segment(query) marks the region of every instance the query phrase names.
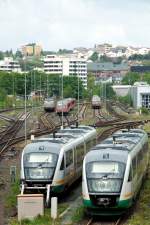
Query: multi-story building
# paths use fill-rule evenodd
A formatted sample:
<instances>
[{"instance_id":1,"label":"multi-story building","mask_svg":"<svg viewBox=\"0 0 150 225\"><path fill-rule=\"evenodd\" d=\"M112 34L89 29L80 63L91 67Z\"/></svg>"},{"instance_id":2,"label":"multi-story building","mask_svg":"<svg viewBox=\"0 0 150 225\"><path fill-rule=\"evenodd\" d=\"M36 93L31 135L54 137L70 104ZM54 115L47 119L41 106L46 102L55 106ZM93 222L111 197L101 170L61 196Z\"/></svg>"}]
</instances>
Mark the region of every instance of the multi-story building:
<instances>
[{"instance_id":1,"label":"multi-story building","mask_svg":"<svg viewBox=\"0 0 150 225\"><path fill-rule=\"evenodd\" d=\"M126 63L117 64L115 63L110 62L100 63L93 63L89 62L87 66L88 73L92 73L95 77L96 82L102 80L106 80L111 78L112 81L116 83L120 83L123 77L129 70L128 64Z\"/></svg>"},{"instance_id":2,"label":"multi-story building","mask_svg":"<svg viewBox=\"0 0 150 225\"><path fill-rule=\"evenodd\" d=\"M28 44L21 47L22 52L23 56L35 56L39 57L41 54L42 49L41 45L38 45L34 43L30 43L32 44Z\"/></svg>"},{"instance_id":3,"label":"multi-story building","mask_svg":"<svg viewBox=\"0 0 150 225\"><path fill-rule=\"evenodd\" d=\"M21 72L21 69L18 61L17 60L13 60L13 58L11 57L5 57L4 60L0 60L0 71L13 72Z\"/></svg>"},{"instance_id":4,"label":"multi-story building","mask_svg":"<svg viewBox=\"0 0 150 225\"><path fill-rule=\"evenodd\" d=\"M82 82L84 87L87 88L87 63L85 59L83 58L79 58L72 56L64 56L48 55L48 56L44 58L44 72L51 74L60 74L64 76L76 76L80 78Z\"/></svg>"}]
</instances>

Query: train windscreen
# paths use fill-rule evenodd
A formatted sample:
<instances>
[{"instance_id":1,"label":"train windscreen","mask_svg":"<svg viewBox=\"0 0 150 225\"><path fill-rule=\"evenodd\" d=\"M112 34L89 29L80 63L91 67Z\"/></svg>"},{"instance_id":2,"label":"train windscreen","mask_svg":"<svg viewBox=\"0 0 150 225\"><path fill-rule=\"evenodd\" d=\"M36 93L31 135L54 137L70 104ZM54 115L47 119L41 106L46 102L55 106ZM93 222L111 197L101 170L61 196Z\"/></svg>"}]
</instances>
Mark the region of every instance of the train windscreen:
<instances>
[{"instance_id":1,"label":"train windscreen","mask_svg":"<svg viewBox=\"0 0 150 225\"><path fill-rule=\"evenodd\" d=\"M91 162L93 163L88 163L86 167L86 172L88 187L90 192L94 192L105 193L103 192L110 193L117 193L120 191L122 182L123 180L125 168L125 166L123 163L117 162Z\"/></svg>"},{"instance_id":2,"label":"train windscreen","mask_svg":"<svg viewBox=\"0 0 150 225\"><path fill-rule=\"evenodd\" d=\"M57 154L51 153L28 153L24 155L24 166L25 178L28 180L50 180L52 177L53 176L57 161L58 157Z\"/></svg>"}]
</instances>

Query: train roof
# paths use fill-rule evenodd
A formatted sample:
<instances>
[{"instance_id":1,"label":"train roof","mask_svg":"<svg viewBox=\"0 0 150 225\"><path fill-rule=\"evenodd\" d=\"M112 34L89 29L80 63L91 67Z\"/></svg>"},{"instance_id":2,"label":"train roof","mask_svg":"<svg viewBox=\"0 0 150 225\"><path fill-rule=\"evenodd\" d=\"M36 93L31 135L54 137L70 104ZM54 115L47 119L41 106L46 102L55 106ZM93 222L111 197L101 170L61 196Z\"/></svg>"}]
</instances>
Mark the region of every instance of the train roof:
<instances>
[{"instance_id":1,"label":"train roof","mask_svg":"<svg viewBox=\"0 0 150 225\"><path fill-rule=\"evenodd\" d=\"M102 157L106 154L110 155L110 159L112 160L124 162L127 160L128 153L133 150L135 146L139 143L140 143L141 139L146 135L147 136L146 132L142 130L138 129L133 129L129 130L127 129L123 129L116 132L110 137L105 140L100 144L99 144L92 148L90 152L86 154L86 162L94 161L95 159L97 162L96 157L99 161L100 159L104 160L104 157ZM116 160L115 158L116 156Z\"/></svg>"},{"instance_id":2,"label":"train roof","mask_svg":"<svg viewBox=\"0 0 150 225\"><path fill-rule=\"evenodd\" d=\"M123 151L113 150L113 151L112 153L112 148L108 146L108 148L99 150L96 150L88 152L85 159L87 164L88 163L98 161L103 161L105 160L110 161L108 160L113 161L117 161L121 162L126 163L128 155L128 152L127 151Z\"/></svg>"},{"instance_id":3,"label":"train roof","mask_svg":"<svg viewBox=\"0 0 150 225\"><path fill-rule=\"evenodd\" d=\"M44 101L54 101L56 99L53 97L47 97L49 98L45 98Z\"/></svg>"},{"instance_id":4,"label":"train roof","mask_svg":"<svg viewBox=\"0 0 150 225\"><path fill-rule=\"evenodd\" d=\"M95 133L96 135L96 131L94 128L90 129L91 130L86 129L86 125L83 129L76 128L72 129L64 129L60 130L56 133L54 135L50 134L51 135L45 135L39 138L32 140L32 143L27 145L24 149L25 152L27 153L35 151L39 151L40 146L42 146L48 150L48 148L50 152L52 149L56 149L57 150L56 153L60 151L61 148L67 144L75 143L73 144L75 144L82 141L84 136L85 139L88 138L91 133ZM48 146L46 147L44 146ZM49 146L49 149L48 147Z\"/></svg>"},{"instance_id":5,"label":"train roof","mask_svg":"<svg viewBox=\"0 0 150 225\"><path fill-rule=\"evenodd\" d=\"M56 154L60 154L59 153L61 149L61 143L58 144L51 142L51 145L49 145L49 142L45 140L44 143L41 141L31 143L25 146L24 150L23 151L24 153L39 152L49 152L49 151Z\"/></svg>"},{"instance_id":6,"label":"train roof","mask_svg":"<svg viewBox=\"0 0 150 225\"><path fill-rule=\"evenodd\" d=\"M74 135L76 134L80 135L84 135L89 133L90 130L91 132L94 131L96 132L95 128L88 126L82 125L77 127L75 126L68 127L64 129L57 131L60 133L70 133Z\"/></svg>"}]
</instances>

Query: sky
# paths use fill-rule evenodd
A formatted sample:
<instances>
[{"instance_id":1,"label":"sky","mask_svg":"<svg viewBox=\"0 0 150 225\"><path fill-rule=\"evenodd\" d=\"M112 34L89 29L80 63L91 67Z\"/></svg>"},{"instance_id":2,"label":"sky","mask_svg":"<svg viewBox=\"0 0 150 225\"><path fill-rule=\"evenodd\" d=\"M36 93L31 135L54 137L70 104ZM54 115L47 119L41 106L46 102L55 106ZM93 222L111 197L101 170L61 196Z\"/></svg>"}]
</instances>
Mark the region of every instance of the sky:
<instances>
[{"instance_id":1,"label":"sky","mask_svg":"<svg viewBox=\"0 0 150 225\"><path fill-rule=\"evenodd\" d=\"M150 0L41 0L0 0L0 50L8 50L12 48L14 51L23 45L34 42L41 44L44 50L56 50L65 48L70 49L81 46L91 48L96 44L107 43L111 43L115 45L130 45L139 47L144 46L150 47Z\"/></svg>"}]
</instances>

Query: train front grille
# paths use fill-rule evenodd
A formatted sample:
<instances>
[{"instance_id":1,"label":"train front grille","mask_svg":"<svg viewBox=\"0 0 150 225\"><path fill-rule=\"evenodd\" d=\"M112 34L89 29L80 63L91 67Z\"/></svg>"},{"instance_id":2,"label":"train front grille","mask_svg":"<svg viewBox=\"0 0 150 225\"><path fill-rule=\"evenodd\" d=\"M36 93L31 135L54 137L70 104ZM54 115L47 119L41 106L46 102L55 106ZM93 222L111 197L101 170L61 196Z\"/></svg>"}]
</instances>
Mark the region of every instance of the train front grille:
<instances>
[{"instance_id":1,"label":"train front grille","mask_svg":"<svg viewBox=\"0 0 150 225\"><path fill-rule=\"evenodd\" d=\"M93 205L101 207L113 207L117 206L118 198L119 200L119 195L90 195L90 200L92 201Z\"/></svg>"}]
</instances>

